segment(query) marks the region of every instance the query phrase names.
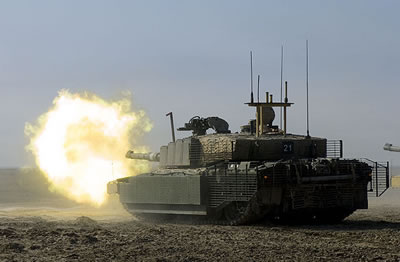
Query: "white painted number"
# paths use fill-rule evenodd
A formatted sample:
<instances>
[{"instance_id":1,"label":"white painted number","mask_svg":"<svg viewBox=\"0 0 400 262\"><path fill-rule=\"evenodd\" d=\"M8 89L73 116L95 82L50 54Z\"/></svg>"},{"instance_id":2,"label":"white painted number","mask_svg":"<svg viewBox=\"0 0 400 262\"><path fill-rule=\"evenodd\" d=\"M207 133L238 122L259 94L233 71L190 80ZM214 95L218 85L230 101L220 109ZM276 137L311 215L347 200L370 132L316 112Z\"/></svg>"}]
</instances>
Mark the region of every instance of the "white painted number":
<instances>
[{"instance_id":1,"label":"white painted number","mask_svg":"<svg viewBox=\"0 0 400 262\"><path fill-rule=\"evenodd\" d=\"M286 143L288 144L283 144L283 152L286 153L292 153L293 151L293 144L291 143Z\"/></svg>"}]
</instances>

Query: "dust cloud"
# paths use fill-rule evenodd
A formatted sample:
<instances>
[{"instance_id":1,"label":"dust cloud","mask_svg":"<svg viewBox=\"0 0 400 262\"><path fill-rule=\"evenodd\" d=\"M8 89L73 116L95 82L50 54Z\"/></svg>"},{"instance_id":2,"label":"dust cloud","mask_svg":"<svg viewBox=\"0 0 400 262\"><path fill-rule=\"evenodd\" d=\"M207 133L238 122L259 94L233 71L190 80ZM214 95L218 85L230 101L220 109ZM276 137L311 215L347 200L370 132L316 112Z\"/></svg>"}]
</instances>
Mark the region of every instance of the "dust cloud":
<instances>
[{"instance_id":1,"label":"dust cloud","mask_svg":"<svg viewBox=\"0 0 400 262\"><path fill-rule=\"evenodd\" d=\"M123 208L117 197L110 197L100 206L95 206L90 204L80 203L69 199L56 191L50 192L51 184L38 168L20 168L18 169L0 169L0 217L40 217L52 220L72 220L82 216L88 216L100 221L116 221L131 220L132 216Z\"/></svg>"}]
</instances>

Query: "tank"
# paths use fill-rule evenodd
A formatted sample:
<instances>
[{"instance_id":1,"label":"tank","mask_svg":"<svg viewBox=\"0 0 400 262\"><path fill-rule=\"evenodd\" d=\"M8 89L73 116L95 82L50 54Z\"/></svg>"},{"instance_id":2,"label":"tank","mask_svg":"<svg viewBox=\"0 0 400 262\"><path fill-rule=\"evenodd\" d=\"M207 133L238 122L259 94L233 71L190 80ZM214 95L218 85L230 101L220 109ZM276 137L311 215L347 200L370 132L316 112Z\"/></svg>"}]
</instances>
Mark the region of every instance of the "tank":
<instances>
[{"instance_id":1,"label":"tank","mask_svg":"<svg viewBox=\"0 0 400 262\"><path fill-rule=\"evenodd\" d=\"M398 146L393 146L393 145L389 143L385 143L384 147L383 148L384 150L389 151L396 152L400 152L400 147Z\"/></svg>"},{"instance_id":2,"label":"tank","mask_svg":"<svg viewBox=\"0 0 400 262\"><path fill-rule=\"evenodd\" d=\"M177 131L192 131L191 135L182 139L178 139L160 147L160 151L156 153L137 153L128 150L126 158L158 162L158 168L150 172L113 181L108 184L108 194L119 194L120 201L128 211L140 218L150 219L177 219L202 221L234 225L240 225L268 219L278 221L292 223L338 223L358 209L368 208L367 185L371 180L371 167L365 163L355 159L342 159L342 142L338 150L332 157L331 143L325 138L286 133L286 110L293 104L288 101L287 92L284 102L273 102L268 93L266 102L251 102L246 105L255 108L256 117L241 127L240 132L232 133L227 122L219 117L194 117ZM276 106L283 108L283 125L279 126L273 124ZM214 129L213 133L207 134L208 129Z\"/></svg>"}]
</instances>

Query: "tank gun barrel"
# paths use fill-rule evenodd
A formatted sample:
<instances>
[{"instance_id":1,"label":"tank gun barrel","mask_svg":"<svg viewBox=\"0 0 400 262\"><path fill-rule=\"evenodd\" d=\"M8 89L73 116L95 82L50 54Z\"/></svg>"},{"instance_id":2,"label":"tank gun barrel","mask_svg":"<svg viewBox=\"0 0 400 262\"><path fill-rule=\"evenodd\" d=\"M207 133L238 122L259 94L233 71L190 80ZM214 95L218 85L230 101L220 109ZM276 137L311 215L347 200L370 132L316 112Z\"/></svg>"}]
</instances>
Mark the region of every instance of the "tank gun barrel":
<instances>
[{"instance_id":1,"label":"tank gun barrel","mask_svg":"<svg viewBox=\"0 0 400 262\"><path fill-rule=\"evenodd\" d=\"M136 153L132 150L130 150L125 154L126 158L132 159L145 160L155 162L159 162L160 160L160 153L151 153L153 152L145 153Z\"/></svg>"},{"instance_id":2,"label":"tank gun barrel","mask_svg":"<svg viewBox=\"0 0 400 262\"><path fill-rule=\"evenodd\" d=\"M400 147L398 146L393 146L392 144L386 143L383 148L384 150L389 151L396 152L400 152Z\"/></svg>"}]
</instances>

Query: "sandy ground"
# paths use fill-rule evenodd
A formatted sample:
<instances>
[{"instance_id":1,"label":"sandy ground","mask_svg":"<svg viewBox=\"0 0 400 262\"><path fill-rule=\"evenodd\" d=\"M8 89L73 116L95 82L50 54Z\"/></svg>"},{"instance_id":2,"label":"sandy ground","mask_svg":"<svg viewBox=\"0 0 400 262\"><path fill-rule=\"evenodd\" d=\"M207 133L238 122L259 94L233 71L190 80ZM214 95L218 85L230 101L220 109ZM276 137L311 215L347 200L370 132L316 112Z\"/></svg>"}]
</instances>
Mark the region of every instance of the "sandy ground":
<instances>
[{"instance_id":1,"label":"sandy ground","mask_svg":"<svg viewBox=\"0 0 400 262\"><path fill-rule=\"evenodd\" d=\"M104 208L96 208L77 204L47 190L46 181L34 172L22 172L14 170L0 170L0 261L216 261L276 261L280 260L293 261L400 261L400 190L391 189L380 198L370 198L370 209L358 211L347 219L342 224L329 226L286 226L266 224L239 227L204 225L153 224L137 220L124 211L114 198Z\"/></svg>"}]
</instances>

